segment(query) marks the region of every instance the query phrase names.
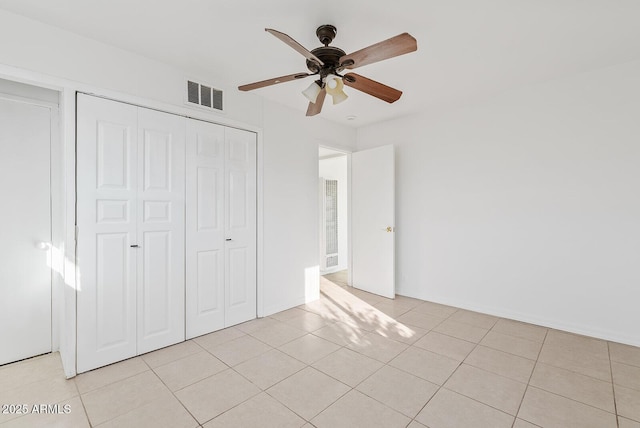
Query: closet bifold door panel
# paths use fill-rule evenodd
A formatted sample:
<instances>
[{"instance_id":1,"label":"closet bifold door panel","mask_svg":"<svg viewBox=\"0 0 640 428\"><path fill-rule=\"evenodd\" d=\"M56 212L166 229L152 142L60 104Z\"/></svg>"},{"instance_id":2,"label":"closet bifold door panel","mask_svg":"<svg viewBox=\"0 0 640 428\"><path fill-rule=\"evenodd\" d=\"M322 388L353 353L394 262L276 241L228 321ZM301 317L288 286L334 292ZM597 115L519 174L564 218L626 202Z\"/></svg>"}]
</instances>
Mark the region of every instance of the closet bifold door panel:
<instances>
[{"instance_id":1,"label":"closet bifold door panel","mask_svg":"<svg viewBox=\"0 0 640 428\"><path fill-rule=\"evenodd\" d=\"M239 130L196 120L187 120L187 211L186 227L187 247L186 260L187 266L186 302L187 339L256 318L256 133Z\"/></svg>"},{"instance_id":2,"label":"closet bifold door panel","mask_svg":"<svg viewBox=\"0 0 640 428\"><path fill-rule=\"evenodd\" d=\"M77 369L80 373L184 340L184 260L185 118L90 96L79 94L77 105L77 205L78 245L77 258L79 277L77 293Z\"/></svg>"},{"instance_id":3,"label":"closet bifold door panel","mask_svg":"<svg viewBox=\"0 0 640 428\"><path fill-rule=\"evenodd\" d=\"M138 107L138 203L137 255L137 353L141 354L185 340L184 280L185 272L184 262L185 246L184 241L185 211L185 118L170 114Z\"/></svg>"},{"instance_id":4,"label":"closet bifold door panel","mask_svg":"<svg viewBox=\"0 0 640 428\"><path fill-rule=\"evenodd\" d=\"M225 128L219 125L195 120L187 120L187 203L186 234L187 247L186 260L187 270L186 281L186 335L188 339L217 330L225 327L224 274L225 267L224 262L225 231L224 212Z\"/></svg>"},{"instance_id":5,"label":"closet bifold door panel","mask_svg":"<svg viewBox=\"0 0 640 428\"><path fill-rule=\"evenodd\" d=\"M137 162L138 146L137 107L111 102L89 96L79 95L77 102L78 115L77 128L77 214L78 234L77 251L79 275L77 291L77 369L79 373L136 355L136 285L138 252L129 246L137 243L137 189L138 185Z\"/></svg>"},{"instance_id":6,"label":"closet bifold door panel","mask_svg":"<svg viewBox=\"0 0 640 428\"><path fill-rule=\"evenodd\" d=\"M256 215L256 133L232 128L225 128L225 298L226 305L225 326L232 326L248 320L256 318Z\"/></svg>"}]
</instances>

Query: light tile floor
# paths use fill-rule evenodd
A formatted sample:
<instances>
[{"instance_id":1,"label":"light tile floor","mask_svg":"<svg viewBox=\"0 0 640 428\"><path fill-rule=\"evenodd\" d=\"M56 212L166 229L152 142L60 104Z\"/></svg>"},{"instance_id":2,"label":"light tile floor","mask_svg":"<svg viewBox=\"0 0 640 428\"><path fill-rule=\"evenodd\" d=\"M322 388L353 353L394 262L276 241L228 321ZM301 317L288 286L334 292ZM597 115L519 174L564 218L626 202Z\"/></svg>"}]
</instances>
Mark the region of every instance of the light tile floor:
<instances>
[{"instance_id":1,"label":"light tile floor","mask_svg":"<svg viewBox=\"0 0 640 428\"><path fill-rule=\"evenodd\" d=\"M0 404L26 404L31 413L34 404L59 404L46 413L0 414L0 427L205 427L298 427L337 428L372 427L449 428L607 427L640 428L640 349L400 296L392 301L321 279L322 298L316 302L233 327L64 380L58 353L51 354L0 367ZM71 411L67 414L50 414L52 410ZM339 275L333 275L335 282L344 284Z\"/></svg>"}]
</instances>

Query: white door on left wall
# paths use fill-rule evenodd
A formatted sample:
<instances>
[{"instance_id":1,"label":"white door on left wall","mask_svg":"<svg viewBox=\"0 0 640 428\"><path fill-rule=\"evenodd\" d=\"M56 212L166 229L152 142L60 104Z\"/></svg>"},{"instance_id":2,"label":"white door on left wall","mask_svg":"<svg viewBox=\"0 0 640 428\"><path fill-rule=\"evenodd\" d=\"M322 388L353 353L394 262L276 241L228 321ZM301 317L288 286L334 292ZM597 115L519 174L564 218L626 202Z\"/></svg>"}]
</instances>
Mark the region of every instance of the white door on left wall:
<instances>
[{"instance_id":1,"label":"white door on left wall","mask_svg":"<svg viewBox=\"0 0 640 428\"><path fill-rule=\"evenodd\" d=\"M50 176L51 112L49 108L9 99L0 98L0 191L2 206L0 210L0 365L45 353L51 352L51 253L50 248L51 232Z\"/></svg>"}]
</instances>

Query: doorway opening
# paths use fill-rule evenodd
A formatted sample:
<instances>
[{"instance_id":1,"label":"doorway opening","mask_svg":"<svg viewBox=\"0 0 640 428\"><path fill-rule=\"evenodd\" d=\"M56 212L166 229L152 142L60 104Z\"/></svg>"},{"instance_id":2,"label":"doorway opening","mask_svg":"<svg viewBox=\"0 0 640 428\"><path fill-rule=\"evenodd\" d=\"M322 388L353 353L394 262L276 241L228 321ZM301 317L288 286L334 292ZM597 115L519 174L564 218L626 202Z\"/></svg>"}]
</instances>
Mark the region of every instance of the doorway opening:
<instances>
[{"instance_id":1,"label":"doorway opening","mask_svg":"<svg viewBox=\"0 0 640 428\"><path fill-rule=\"evenodd\" d=\"M319 151L319 244L320 275L325 279L344 287L349 286L349 260L350 256L349 243L349 210L348 153L320 146Z\"/></svg>"}]
</instances>

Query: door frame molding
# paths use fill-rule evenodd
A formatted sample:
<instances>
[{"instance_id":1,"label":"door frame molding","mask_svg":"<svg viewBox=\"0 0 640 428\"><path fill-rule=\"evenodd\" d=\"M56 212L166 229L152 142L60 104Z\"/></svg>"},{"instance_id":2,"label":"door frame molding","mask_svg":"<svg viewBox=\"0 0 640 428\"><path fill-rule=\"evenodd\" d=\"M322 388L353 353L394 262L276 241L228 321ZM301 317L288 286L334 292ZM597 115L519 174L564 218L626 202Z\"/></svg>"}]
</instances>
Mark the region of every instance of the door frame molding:
<instances>
[{"instance_id":1,"label":"door frame molding","mask_svg":"<svg viewBox=\"0 0 640 428\"><path fill-rule=\"evenodd\" d=\"M318 148L325 148L343 153L347 158L347 273L347 285L352 287L352 217L351 213L352 209L351 205L352 191L351 182L352 184L351 175L351 160L352 154L355 150L331 142L320 140L316 140L318 144ZM318 236L320 236L320 230L318 230Z\"/></svg>"},{"instance_id":2,"label":"door frame molding","mask_svg":"<svg viewBox=\"0 0 640 428\"><path fill-rule=\"evenodd\" d=\"M257 262L257 303L256 311L257 317L264 317L264 200L263 185L264 169L263 164L264 154L263 131L262 127L251 125L214 112L195 110L186 106L161 102L68 79L49 75L0 63L0 78L53 90L60 93L58 112L58 164L60 173L61 199L61 211L58 216L61 220L61 235L63 242L61 257L63 261L62 290L59 290L57 302L59 313L56 332L52 332L52 337L56 337L59 346L53 350L59 350L66 378L73 378L76 374L76 351L77 347L76 324L76 291L78 275L76 264L76 94L78 92L151 109L257 133L257 165L256 169L257 195L256 250Z\"/></svg>"}]
</instances>

